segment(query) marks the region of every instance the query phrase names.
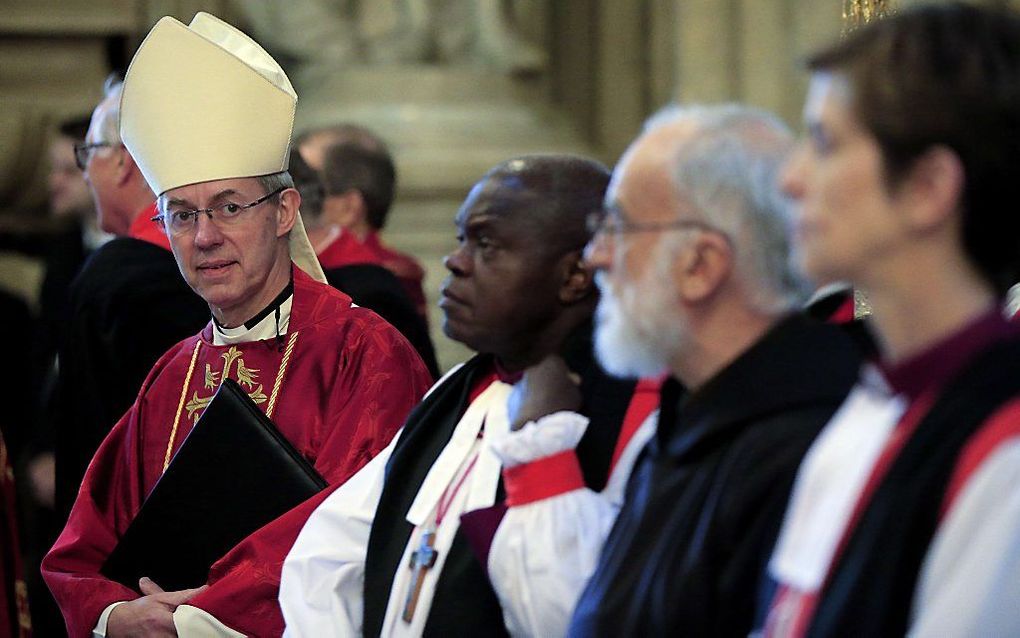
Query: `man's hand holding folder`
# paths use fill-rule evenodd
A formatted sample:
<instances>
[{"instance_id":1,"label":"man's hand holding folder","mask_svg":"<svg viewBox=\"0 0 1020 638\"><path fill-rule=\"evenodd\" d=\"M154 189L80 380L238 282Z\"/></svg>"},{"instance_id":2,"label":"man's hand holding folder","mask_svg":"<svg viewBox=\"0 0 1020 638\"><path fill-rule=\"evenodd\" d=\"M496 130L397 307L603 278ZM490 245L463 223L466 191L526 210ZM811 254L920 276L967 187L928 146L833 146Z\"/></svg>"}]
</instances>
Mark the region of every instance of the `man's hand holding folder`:
<instances>
[{"instance_id":1,"label":"man's hand holding folder","mask_svg":"<svg viewBox=\"0 0 1020 638\"><path fill-rule=\"evenodd\" d=\"M114 638L140 636L160 638L164 636L178 636L173 620L173 613L179 605L183 604L207 588L207 586L170 592L166 592L150 579L144 576L139 581L138 585L143 597L119 605L110 612L106 634L108 638Z\"/></svg>"}]
</instances>

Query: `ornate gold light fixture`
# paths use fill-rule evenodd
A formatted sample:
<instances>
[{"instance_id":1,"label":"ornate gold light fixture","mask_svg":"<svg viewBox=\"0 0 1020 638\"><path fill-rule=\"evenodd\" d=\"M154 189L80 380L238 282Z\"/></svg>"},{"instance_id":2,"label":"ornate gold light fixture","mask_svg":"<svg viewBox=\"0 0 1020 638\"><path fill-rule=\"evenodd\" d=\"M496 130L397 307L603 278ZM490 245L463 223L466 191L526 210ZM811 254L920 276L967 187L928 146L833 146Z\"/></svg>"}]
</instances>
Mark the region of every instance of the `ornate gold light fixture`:
<instances>
[{"instance_id":1,"label":"ornate gold light fixture","mask_svg":"<svg viewBox=\"0 0 1020 638\"><path fill-rule=\"evenodd\" d=\"M893 0L842 0L843 9L842 14L844 35L876 19L880 19L892 13L895 9Z\"/></svg>"}]
</instances>

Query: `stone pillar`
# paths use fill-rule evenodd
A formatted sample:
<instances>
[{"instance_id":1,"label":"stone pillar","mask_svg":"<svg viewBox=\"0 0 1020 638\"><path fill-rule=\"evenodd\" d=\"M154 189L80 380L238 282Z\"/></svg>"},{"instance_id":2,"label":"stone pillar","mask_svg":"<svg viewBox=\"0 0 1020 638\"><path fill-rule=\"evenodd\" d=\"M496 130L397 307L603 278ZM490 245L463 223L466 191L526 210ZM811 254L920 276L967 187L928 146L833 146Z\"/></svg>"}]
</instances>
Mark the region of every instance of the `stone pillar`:
<instances>
[{"instance_id":1,"label":"stone pillar","mask_svg":"<svg viewBox=\"0 0 1020 638\"><path fill-rule=\"evenodd\" d=\"M643 31L644 15L639 3L604 1L599 4L599 44L597 48L599 110L597 111L598 141L614 161L636 134L649 108L646 90L647 84L644 50L647 45L646 35Z\"/></svg>"},{"instance_id":2,"label":"stone pillar","mask_svg":"<svg viewBox=\"0 0 1020 638\"><path fill-rule=\"evenodd\" d=\"M807 53L839 35L841 27L841 6L838 0L770 0L672 0L670 6L652 1L656 17L660 20L674 14L676 27L673 46L677 87L676 95L680 100L697 102L742 101L774 111L793 126L799 121L806 80L800 62ZM651 82L663 82L661 75L657 75Z\"/></svg>"}]
</instances>

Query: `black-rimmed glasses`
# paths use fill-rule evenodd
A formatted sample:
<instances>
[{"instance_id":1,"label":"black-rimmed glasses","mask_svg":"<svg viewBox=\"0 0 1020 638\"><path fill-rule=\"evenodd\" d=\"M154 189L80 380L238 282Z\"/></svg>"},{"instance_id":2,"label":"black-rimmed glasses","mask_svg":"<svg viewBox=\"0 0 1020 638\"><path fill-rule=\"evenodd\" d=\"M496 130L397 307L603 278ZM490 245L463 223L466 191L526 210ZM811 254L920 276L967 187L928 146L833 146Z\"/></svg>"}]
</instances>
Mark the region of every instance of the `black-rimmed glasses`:
<instances>
[{"instance_id":1,"label":"black-rimmed glasses","mask_svg":"<svg viewBox=\"0 0 1020 638\"><path fill-rule=\"evenodd\" d=\"M74 146L75 161L79 169L83 171L86 169L93 149L114 146L109 142L95 142L91 143L76 143Z\"/></svg>"},{"instance_id":2,"label":"black-rimmed glasses","mask_svg":"<svg viewBox=\"0 0 1020 638\"><path fill-rule=\"evenodd\" d=\"M188 210L169 210L151 217L151 221L158 222L170 231L175 236L187 233L195 227L199 214L206 214L215 224L230 225L236 222L240 217L242 212L255 207L286 190L286 185L273 191L248 204L241 205L228 201L211 208Z\"/></svg>"}]
</instances>

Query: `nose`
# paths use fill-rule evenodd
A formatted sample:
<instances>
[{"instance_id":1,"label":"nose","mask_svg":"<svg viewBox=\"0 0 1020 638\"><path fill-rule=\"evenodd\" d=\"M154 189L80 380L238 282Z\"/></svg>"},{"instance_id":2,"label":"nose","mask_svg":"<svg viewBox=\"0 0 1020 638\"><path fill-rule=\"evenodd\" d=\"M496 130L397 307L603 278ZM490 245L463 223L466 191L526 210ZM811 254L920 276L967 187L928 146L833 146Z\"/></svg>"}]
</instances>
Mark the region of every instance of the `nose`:
<instances>
[{"instance_id":1,"label":"nose","mask_svg":"<svg viewBox=\"0 0 1020 638\"><path fill-rule=\"evenodd\" d=\"M789 157L780 172L780 186L783 192L793 199L799 200L803 198L805 186L805 174L808 164L807 158L808 152L806 144L801 143Z\"/></svg>"},{"instance_id":2,"label":"nose","mask_svg":"<svg viewBox=\"0 0 1020 638\"><path fill-rule=\"evenodd\" d=\"M219 227L207 213L200 213L196 218L194 232L194 242L195 246L203 250L215 247L223 242L223 236Z\"/></svg>"},{"instance_id":3,"label":"nose","mask_svg":"<svg viewBox=\"0 0 1020 638\"><path fill-rule=\"evenodd\" d=\"M612 259L611 234L605 231L594 234L585 247L583 254L583 258L588 266L594 270L608 270L612 264Z\"/></svg>"},{"instance_id":4,"label":"nose","mask_svg":"<svg viewBox=\"0 0 1020 638\"><path fill-rule=\"evenodd\" d=\"M470 271L470 261L465 253L465 245L462 244L455 249L443 258L443 264L454 276L465 276Z\"/></svg>"}]
</instances>

